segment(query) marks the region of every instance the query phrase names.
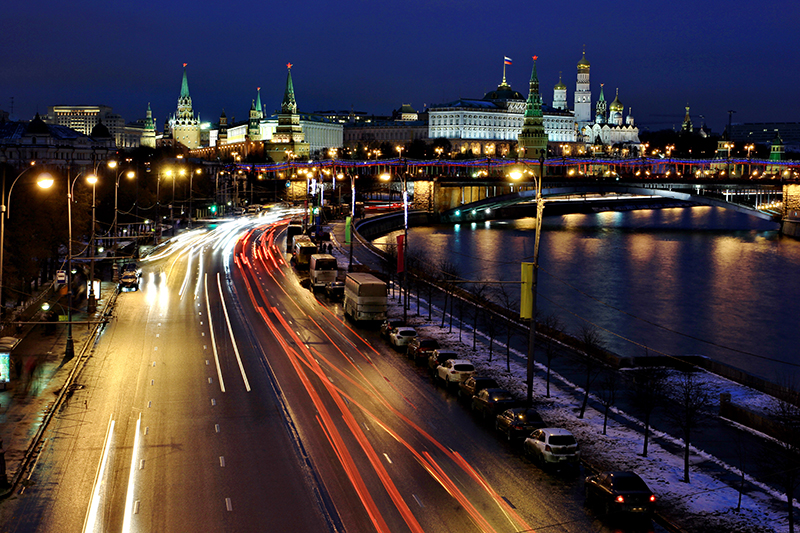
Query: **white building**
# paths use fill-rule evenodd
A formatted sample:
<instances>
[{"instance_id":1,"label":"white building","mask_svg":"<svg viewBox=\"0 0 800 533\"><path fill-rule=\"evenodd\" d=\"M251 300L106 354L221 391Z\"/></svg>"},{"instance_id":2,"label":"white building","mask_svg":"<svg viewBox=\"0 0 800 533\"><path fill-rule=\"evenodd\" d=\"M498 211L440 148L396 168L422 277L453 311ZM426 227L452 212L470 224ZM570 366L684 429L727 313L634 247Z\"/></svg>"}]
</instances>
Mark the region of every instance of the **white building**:
<instances>
[{"instance_id":1,"label":"white building","mask_svg":"<svg viewBox=\"0 0 800 533\"><path fill-rule=\"evenodd\" d=\"M121 116L114 113L111 107L103 105L81 105L77 106L57 105L48 107L48 114L43 119L45 123L67 127L85 135L89 136L95 126L101 123L108 129L118 146L125 146L125 122Z\"/></svg>"}]
</instances>

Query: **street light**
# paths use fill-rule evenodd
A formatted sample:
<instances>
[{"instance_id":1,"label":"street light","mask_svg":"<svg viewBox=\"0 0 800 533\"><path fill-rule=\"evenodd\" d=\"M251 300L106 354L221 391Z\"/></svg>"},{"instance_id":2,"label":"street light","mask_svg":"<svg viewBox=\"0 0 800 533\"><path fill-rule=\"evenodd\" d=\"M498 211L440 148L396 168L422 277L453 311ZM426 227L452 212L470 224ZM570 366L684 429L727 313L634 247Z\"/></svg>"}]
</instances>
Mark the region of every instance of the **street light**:
<instances>
[{"instance_id":1,"label":"street light","mask_svg":"<svg viewBox=\"0 0 800 533\"><path fill-rule=\"evenodd\" d=\"M403 303L403 321L407 322L408 289L407 282L407 270L406 265L407 261L408 239L408 202L407 179L406 173L401 173L403 188L404 225L404 232L402 246L402 250L398 250L398 253L402 253L402 277L401 294L405 292ZM392 176L388 173L384 173L379 178L385 181L389 181ZM402 147L398 147L398 151L402 151Z\"/></svg>"},{"instance_id":2,"label":"street light","mask_svg":"<svg viewBox=\"0 0 800 533\"><path fill-rule=\"evenodd\" d=\"M90 256L90 271L89 290L87 306L87 311L92 314L96 309L96 300L94 290L94 268L95 246L95 239L96 219L95 215L96 211L96 184L98 180L97 176L93 174L87 177L87 182L92 185L92 220L89 252Z\"/></svg>"},{"instance_id":3,"label":"street light","mask_svg":"<svg viewBox=\"0 0 800 533\"><path fill-rule=\"evenodd\" d=\"M115 193L113 235L115 238L119 236L118 231L118 192L121 178L124 173L128 179L133 179L136 175L134 171L121 169L117 175L115 181ZM108 164L109 168L114 169L119 165L116 161L109 161Z\"/></svg>"},{"instance_id":4,"label":"street light","mask_svg":"<svg viewBox=\"0 0 800 533\"><path fill-rule=\"evenodd\" d=\"M31 169L35 167L35 162L31 162L31 166L19 173L10 186L8 194L8 207L5 201L6 197L5 190L6 175L5 164L3 168L2 193L0 196L0 319L4 313L5 309L3 305L3 271L4 257L3 253L4 247L4 233L5 221L10 215L10 200L13 187L20 178Z\"/></svg>"},{"instance_id":5,"label":"street light","mask_svg":"<svg viewBox=\"0 0 800 533\"><path fill-rule=\"evenodd\" d=\"M192 227L193 203L192 204L193 196L193 174L190 173L190 186L189 203L188 226L190 230ZM198 176L202 173L202 169L198 168L195 172Z\"/></svg>"}]
</instances>

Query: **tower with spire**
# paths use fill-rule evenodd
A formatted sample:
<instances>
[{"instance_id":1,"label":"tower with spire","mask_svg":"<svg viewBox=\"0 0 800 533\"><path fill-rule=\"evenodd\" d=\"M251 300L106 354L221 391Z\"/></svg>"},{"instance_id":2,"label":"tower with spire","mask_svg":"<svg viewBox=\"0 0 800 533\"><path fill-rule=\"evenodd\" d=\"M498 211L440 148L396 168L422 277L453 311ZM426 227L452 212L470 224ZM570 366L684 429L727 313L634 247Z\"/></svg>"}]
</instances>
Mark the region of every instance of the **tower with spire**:
<instances>
[{"instance_id":1,"label":"tower with spire","mask_svg":"<svg viewBox=\"0 0 800 533\"><path fill-rule=\"evenodd\" d=\"M249 113L249 118L247 132L247 136L248 140L253 141L257 141L261 140L260 123L259 113L257 109L255 100L252 100L251 107Z\"/></svg>"},{"instance_id":2,"label":"tower with spire","mask_svg":"<svg viewBox=\"0 0 800 533\"><path fill-rule=\"evenodd\" d=\"M559 73L559 79L558 83L554 86L553 108L557 110L568 111L567 100L567 89L566 85L562 81L561 71Z\"/></svg>"},{"instance_id":3,"label":"tower with spire","mask_svg":"<svg viewBox=\"0 0 800 533\"><path fill-rule=\"evenodd\" d=\"M290 151L294 159L308 159L310 150L309 144L305 142L305 138L300 123L300 116L297 111L297 106L291 73L292 63L287 63L287 78L285 90L277 125L271 141L266 148L268 155L275 161L285 161Z\"/></svg>"},{"instance_id":4,"label":"tower with spire","mask_svg":"<svg viewBox=\"0 0 800 533\"><path fill-rule=\"evenodd\" d=\"M684 107L686 112L681 128L681 134L689 134L693 133L693 125L690 116L690 112L689 114L690 108L688 104Z\"/></svg>"},{"instance_id":5,"label":"tower with spire","mask_svg":"<svg viewBox=\"0 0 800 533\"><path fill-rule=\"evenodd\" d=\"M604 84L600 84L601 87L598 101L596 105L595 120L595 124L605 124L607 120L607 103L604 97Z\"/></svg>"},{"instance_id":6,"label":"tower with spire","mask_svg":"<svg viewBox=\"0 0 800 533\"><path fill-rule=\"evenodd\" d=\"M190 149L195 149L200 147L200 133L199 118L194 115L192 104L192 99L189 92L186 66L188 65L184 62L183 67L184 67L180 93L178 100L177 112L171 117L169 123L174 145L177 146L180 144Z\"/></svg>"},{"instance_id":7,"label":"tower with spire","mask_svg":"<svg viewBox=\"0 0 800 533\"><path fill-rule=\"evenodd\" d=\"M149 101L148 104L142 137L141 138L140 145L152 148L156 148L156 139L155 122L153 118Z\"/></svg>"},{"instance_id":8,"label":"tower with spire","mask_svg":"<svg viewBox=\"0 0 800 533\"><path fill-rule=\"evenodd\" d=\"M581 129L585 125L591 123L591 100L590 77L590 64L585 56L585 49L584 47L583 55L577 66L577 76L576 89L574 97L574 107L575 119Z\"/></svg>"},{"instance_id":9,"label":"tower with spire","mask_svg":"<svg viewBox=\"0 0 800 533\"><path fill-rule=\"evenodd\" d=\"M228 126L227 117L224 109L223 109L220 116L219 121L219 125L217 141L217 146L221 146L227 144L227 134Z\"/></svg>"},{"instance_id":10,"label":"tower with spire","mask_svg":"<svg viewBox=\"0 0 800 533\"><path fill-rule=\"evenodd\" d=\"M544 130L542 106L541 96L539 92L539 83L536 66L537 56L533 56L533 65L530 83L529 94L527 99L522 130L518 138L518 150L525 158L537 159L541 156L547 156L547 145L548 137Z\"/></svg>"}]
</instances>

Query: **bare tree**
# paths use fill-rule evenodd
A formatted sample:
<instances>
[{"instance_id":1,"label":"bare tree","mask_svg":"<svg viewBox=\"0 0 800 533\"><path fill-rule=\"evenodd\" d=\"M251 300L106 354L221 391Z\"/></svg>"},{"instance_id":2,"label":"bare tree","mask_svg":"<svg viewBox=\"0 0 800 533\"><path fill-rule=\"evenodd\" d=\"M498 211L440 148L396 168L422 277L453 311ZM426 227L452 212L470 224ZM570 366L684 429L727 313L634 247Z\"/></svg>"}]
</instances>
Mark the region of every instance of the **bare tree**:
<instances>
[{"instance_id":1,"label":"bare tree","mask_svg":"<svg viewBox=\"0 0 800 533\"><path fill-rule=\"evenodd\" d=\"M554 336L558 332L563 332L564 328L563 323L558 315L551 313L544 318L544 325L547 330L545 353L547 366L546 377L546 397L550 398L551 365L553 361L558 355L556 342Z\"/></svg>"},{"instance_id":2,"label":"bare tree","mask_svg":"<svg viewBox=\"0 0 800 533\"><path fill-rule=\"evenodd\" d=\"M700 424L706 417L711 404L711 396L703 383L698 378L693 368L681 372L671 385L671 397L677 404L667 412L667 417L682 434L684 442L684 482L690 483L689 470L690 447L692 433L699 428Z\"/></svg>"},{"instance_id":3,"label":"bare tree","mask_svg":"<svg viewBox=\"0 0 800 533\"><path fill-rule=\"evenodd\" d=\"M630 390L631 402L635 410L642 416L644 423L643 456L647 458L651 415L663 400L665 393L665 388L668 376L666 370L662 367L649 366L636 369L632 371L632 386Z\"/></svg>"},{"instance_id":4,"label":"bare tree","mask_svg":"<svg viewBox=\"0 0 800 533\"><path fill-rule=\"evenodd\" d=\"M604 408L604 414L603 435L607 435L607 427L608 415L611 407L615 404L620 388L620 377L618 372L612 370L607 372L606 372L600 384L599 397Z\"/></svg>"},{"instance_id":5,"label":"bare tree","mask_svg":"<svg viewBox=\"0 0 800 533\"><path fill-rule=\"evenodd\" d=\"M769 410L769 417L773 425L773 435L777 441L772 443L765 441L764 449L760 455L760 462L763 466L782 488L787 498L787 505L789 528L790 533L795 532L794 521L794 509L793 504L798 486L800 482L800 405L800 395L796 386L789 384L781 387L783 392L778 394Z\"/></svg>"},{"instance_id":6,"label":"bare tree","mask_svg":"<svg viewBox=\"0 0 800 533\"><path fill-rule=\"evenodd\" d=\"M580 359L581 366L583 367L585 379L584 384L584 396L580 411L578 418L582 419L584 417L590 392L590 388L602 370L604 365L597 359L592 354L598 351L602 348L602 341L598 330L593 326L585 324L580 328L579 338L586 353Z\"/></svg>"},{"instance_id":7,"label":"bare tree","mask_svg":"<svg viewBox=\"0 0 800 533\"><path fill-rule=\"evenodd\" d=\"M514 297L513 292L504 284L499 284L496 290L496 295L501 304L507 309L514 310L519 308L519 299ZM510 349L512 339L517 330L515 325L509 320L503 320L503 329L506 339L506 355L507 371L510 371Z\"/></svg>"},{"instance_id":8,"label":"bare tree","mask_svg":"<svg viewBox=\"0 0 800 533\"><path fill-rule=\"evenodd\" d=\"M472 308L473 328L473 344L472 349L475 350L477 346L477 332L480 318L485 311L485 307L481 304L486 298L488 291L488 284L479 282L471 285L469 291L474 299ZM490 339L490 353L491 351L491 341Z\"/></svg>"},{"instance_id":9,"label":"bare tree","mask_svg":"<svg viewBox=\"0 0 800 533\"><path fill-rule=\"evenodd\" d=\"M439 275L437 276L441 283L445 291L444 298L444 302L442 312L442 318L441 327L444 329L447 312L448 297L453 289L452 281L458 277L458 267L453 263L447 260L443 260L439 265ZM452 327L452 313L451 315L451 329Z\"/></svg>"}]
</instances>

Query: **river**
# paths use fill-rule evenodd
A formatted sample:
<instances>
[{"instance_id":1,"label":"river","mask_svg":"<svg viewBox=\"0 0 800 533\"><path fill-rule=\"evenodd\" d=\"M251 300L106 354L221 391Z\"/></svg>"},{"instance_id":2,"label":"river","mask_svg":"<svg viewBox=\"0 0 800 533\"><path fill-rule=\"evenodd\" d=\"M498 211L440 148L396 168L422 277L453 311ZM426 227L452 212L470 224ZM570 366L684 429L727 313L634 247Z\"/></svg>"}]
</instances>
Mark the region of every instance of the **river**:
<instances>
[{"instance_id":1,"label":"river","mask_svg":"<svg viewBox=\"0 0 800 533\"><path fill-rule=\"evenodd\" d=\"M584 323L598 327L606 347L624 356L651 354L702 354L780 384L800 376L800 241L778 235L776 224L720 208L700 206L544 217L540 255L539 300L540 317L555 313L571 333L577 333ZM520 281L520 262L533 260L534 218L472 224L409 228L409 248L434 266L446 260L456 263L461 277L467 279ZM393 243L393 234L377 240ZM518 299L518 285L511 288Z\"/></svg>"}]
</instances>

